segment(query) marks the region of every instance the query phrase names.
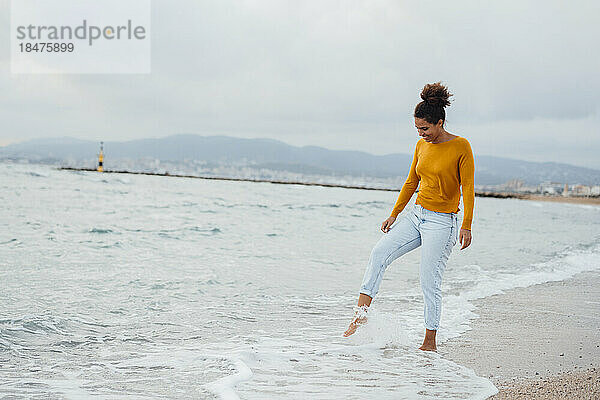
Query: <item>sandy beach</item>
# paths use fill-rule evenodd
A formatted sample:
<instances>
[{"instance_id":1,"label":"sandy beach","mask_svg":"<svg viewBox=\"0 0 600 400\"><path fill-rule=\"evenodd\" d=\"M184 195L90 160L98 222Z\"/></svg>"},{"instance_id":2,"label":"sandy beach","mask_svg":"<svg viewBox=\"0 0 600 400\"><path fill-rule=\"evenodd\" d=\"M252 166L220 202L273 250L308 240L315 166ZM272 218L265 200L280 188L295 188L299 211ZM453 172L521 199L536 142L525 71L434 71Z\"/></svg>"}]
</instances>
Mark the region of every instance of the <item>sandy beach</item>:
<instances>
[{"instance_id":1,"label":"sandy beach","mask_svg":"<svg viewBox=\"0 0 600 400\"><path fill-rule=\"evenodd\" d=\"M578 204L583 204L600 205L600 197L578 197L552 196L536 194L521 195L520 198L528 200L540 201L559 202Z\"/></svg>"},{"instance_id":2,"label":"sandy beach","mask_svg":"<svg viewBox=\"0 0 600 400\"><path fill-rule=\"evenodd\" d=\"M550 282L523 288L518 288L476 301L478 318L473 321L471 330L458 338L445 343L437 350L446 357L471 368L479 375L489 378L500 391L489 399L600 399L600 272L582 272L565 281Z\"/></svg>"}]
</instances>

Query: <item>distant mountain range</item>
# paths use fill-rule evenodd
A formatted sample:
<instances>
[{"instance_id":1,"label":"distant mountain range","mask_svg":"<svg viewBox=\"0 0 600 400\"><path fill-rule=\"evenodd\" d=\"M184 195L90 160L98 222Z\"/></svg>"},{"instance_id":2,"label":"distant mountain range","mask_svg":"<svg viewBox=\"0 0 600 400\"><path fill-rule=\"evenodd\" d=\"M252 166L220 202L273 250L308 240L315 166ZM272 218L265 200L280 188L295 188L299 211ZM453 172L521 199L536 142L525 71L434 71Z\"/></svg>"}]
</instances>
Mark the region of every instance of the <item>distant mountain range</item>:
<instances>
[{"instance_id":1,"label":"distant mountain range","mask_svg":"<svg viewBox=\"0 0 600 400\"><path fill-rule=\"evenodd\" d=\"M359 151L338 151L315 146L296 147L271 139L247 139L223 136L205 136L183 134L159 138L104 143L105 167L110 170L111 160L122 160L153 159L175 163L201 162L208 166L225 165L315 175L335 175L368 176L378 178L406 177L411 163L413 149L408 149L406 154L375 155ZM600 184L600 170L591 169L553 162L534 162L475 154L476 175L475 180L477 185L498 185L513 179L520 179L528 185L536 185L548 181L591 185ZM72 165L78 162L94 165L99 149L99 142L64 137L59 138L36 139L0 147L0 159L26 159L35 162L60 163L66 160Z\"/></svg>"}]
</instances>

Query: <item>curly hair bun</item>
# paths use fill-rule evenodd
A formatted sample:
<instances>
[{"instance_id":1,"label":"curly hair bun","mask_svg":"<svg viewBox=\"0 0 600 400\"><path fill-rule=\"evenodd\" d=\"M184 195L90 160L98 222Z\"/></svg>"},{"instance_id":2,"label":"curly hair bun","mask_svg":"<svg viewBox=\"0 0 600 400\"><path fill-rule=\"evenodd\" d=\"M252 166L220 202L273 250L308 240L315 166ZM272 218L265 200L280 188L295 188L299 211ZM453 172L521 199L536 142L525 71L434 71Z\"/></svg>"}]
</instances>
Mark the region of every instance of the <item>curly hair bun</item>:
<instances>
[{"instance_id":1,"label":"curly hair bun","mask_svg":"<svg viewBox=\"0 0 600 400\"><path fill-rule=\"evenodd\" d=\"M446 107L450 105L449 97L453 95L447 91L449 90L439 82L431 84L426 84L421 93L422 100L431 105L436 106Z\"/></svg>"}]
</instances>

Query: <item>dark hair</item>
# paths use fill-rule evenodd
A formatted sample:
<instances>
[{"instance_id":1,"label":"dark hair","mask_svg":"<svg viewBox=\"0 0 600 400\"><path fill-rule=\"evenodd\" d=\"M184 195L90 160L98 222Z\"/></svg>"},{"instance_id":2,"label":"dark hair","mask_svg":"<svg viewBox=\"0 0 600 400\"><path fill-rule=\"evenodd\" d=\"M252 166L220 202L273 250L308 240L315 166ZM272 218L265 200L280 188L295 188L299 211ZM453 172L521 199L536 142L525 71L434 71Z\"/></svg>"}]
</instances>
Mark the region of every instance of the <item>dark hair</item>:
<instances>
[{"instance_id":1,"label":"dark hair","mask_svg":"<svg viewBox=\"0 0 600 400\"><path fill-rule=\"evenodd\" d=\"M448 92L447 87L443 86L440 81L432 84L426 84L421 93L421 97L423 100L415 106L414 117L423 119L432 124L436 124L441 118L445 123L445 112L444 108L450 105L449 97L453 95Z\"/></svg>"}]
</instances>

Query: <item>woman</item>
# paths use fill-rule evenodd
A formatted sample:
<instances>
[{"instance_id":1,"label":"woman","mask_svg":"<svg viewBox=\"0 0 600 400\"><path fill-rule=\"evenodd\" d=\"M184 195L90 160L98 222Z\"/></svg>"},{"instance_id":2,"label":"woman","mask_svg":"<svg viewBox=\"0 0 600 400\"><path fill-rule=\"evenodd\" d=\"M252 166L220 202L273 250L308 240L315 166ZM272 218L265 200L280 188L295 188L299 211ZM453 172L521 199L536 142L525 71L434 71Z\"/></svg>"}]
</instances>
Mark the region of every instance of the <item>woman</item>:
<instances>
[{"instance_id":1,"label":"woman","mask_svg":"<svg viewBox=\"0 0 600 400\"><path fill-rule=\"evenodd\" d=\"M424 299L424 316L426 332L421 350L436 351L436 334L441 314L441 282L446 263L458 236L463 249L471 244L471 226L474 204L474 163L472 151L468 139L449 133L444 129L445 117L445 107L449 105L450 92L440 82L426 85L420 94L423 101L416 105L414 113L415 124L421 139L417 142L409 173L389 218L382 223L381 230L385 233L372 250L362 283L355 315L344 335L349 336L355 332L358 326L366 322L366 312L378 290L385 268L397 258L421 245L420 281ZM421 182L417 197L411 210L394 224L397 216L402 211ZM459 236L457 218L460 198L460 185L462 189L464 209L462 223Z\"/></svg>"}]
</instances>

